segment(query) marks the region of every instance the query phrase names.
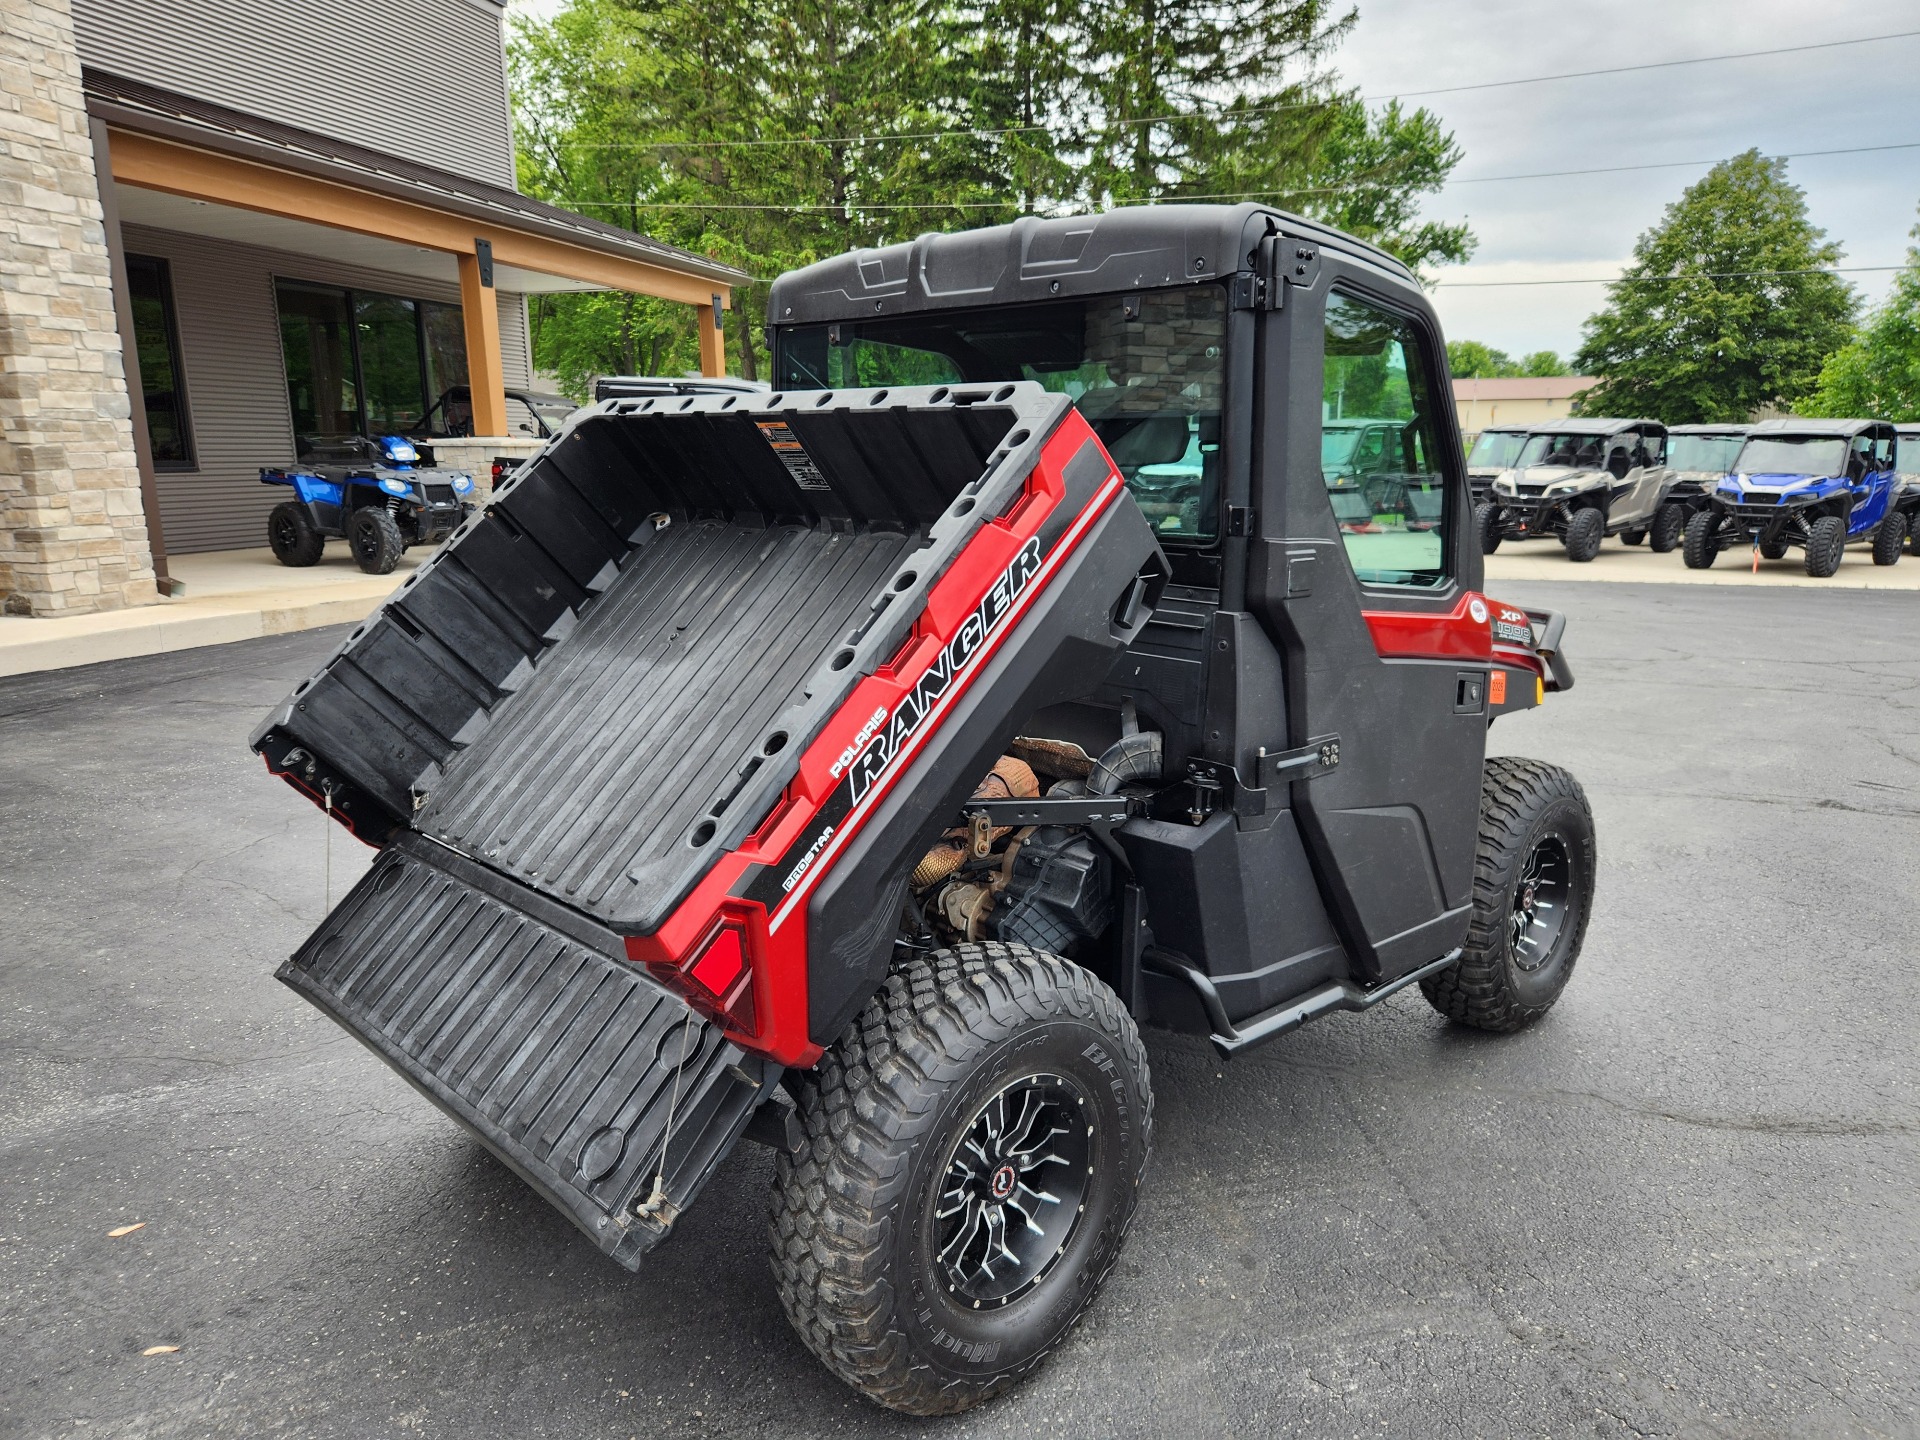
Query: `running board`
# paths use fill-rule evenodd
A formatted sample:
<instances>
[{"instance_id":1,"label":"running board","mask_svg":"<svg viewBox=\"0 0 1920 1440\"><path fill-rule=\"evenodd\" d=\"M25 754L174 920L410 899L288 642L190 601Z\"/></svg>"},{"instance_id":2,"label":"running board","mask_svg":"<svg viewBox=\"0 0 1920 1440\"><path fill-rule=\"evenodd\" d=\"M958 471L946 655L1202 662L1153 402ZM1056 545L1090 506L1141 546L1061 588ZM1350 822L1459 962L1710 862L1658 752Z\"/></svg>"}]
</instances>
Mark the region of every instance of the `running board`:
<instances>
[{"instance_id":1,"label":"running board","mask_svg":"<svg viewBox=\"0 0 1920 1440\"><path fill-rule=\"evenodd\" d=\"M1259 1045L1289 1033L1315 1019L1335 1011L1365 1011L1415 983L1450 968L1460 960L1463 951L1458 946L1440 958L1368 991L1348 981L1331 981L1277 1007L1238 1023L1230 1021L1209 976L1162 953L1155 953L1156 968L1168 967L1194 987L1214 1028L1209 1040L1222 1059L1232 1059Z\"/></svg>"}]
</instances>

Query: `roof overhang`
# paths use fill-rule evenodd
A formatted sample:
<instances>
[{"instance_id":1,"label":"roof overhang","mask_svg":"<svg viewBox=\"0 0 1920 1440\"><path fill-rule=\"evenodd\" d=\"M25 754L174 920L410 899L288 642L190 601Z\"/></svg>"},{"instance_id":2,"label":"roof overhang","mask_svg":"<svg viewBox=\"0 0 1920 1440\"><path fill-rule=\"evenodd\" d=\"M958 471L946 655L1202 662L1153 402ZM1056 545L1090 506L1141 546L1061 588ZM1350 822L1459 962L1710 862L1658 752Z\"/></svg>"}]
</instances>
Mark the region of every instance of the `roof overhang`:
<instances>
[{"instance_id":1,"label":"roof overhang","mask_svg":"<svg viewBox=\"0 0 1920 1440\"><path fill-rule=\"evenodd\" d=\"M700 305L751 278L739 269L504 189L117 77L86 70L87 111L113 131L113 177L122 183L451 253L472 253L476 238L490 242L498 262L600 288L631 290Z\"/></svg>"}]
</instances>

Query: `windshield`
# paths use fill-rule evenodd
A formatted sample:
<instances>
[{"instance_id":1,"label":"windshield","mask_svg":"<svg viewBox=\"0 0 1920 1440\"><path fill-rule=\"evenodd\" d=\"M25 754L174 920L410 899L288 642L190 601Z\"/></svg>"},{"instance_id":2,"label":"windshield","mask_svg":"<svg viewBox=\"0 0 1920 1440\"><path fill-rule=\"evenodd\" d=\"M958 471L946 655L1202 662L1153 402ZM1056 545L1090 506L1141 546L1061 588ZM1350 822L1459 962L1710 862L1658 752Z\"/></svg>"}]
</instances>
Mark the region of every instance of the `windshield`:
<instances>
[{"instance_id":1,"label":"windshield","mask_svg":"<svg viewBox=\"0 0 1920 1440\"><path fill-rule=\"evenodd\" d=\"M1321 460L1323 470L1334 473L1343 470L1354 452L1360 437L1360 431L1353 429L1327 429L1322 431Z\"/></svg>"},{"instance_id":2,"label":"windshield","mask_svg":"<svg viewBox=\"0 0 1920 1440\"><path fill-rule=\"evenodd\" d=\"M1166 540L1206 540L1217 535L1219 423L1223 400L1226 300L1221 286L1197 285L1176 289L974 311L792 327L778 332L774 383L785 390L1030 380L1073 399L1111 455L1157 533Z\"/></svg>"},{"instance_id":3,"label":"windshield","mask_svg":"<svg viewBox=\"0 0 1920 1440\"><path fill-rule=\"evenodd\" d=\"M1524 432L1485 431L1480 434L1468 455L1467 465L1475 469L1504 469L1512 467L1527 437Z\"/></svg>"},{"instance_id":4,"label":"windshield","mask_svg":"<svg viewBox=\"0 0 1920 1440\"><path fill-rule=\"evenodd\" d=\"M1550 466L1573 468L1598 468L1602 462L1602 448L1608 437L1587 433L1565 433L1537 432L1528 436L1515 465L1519 467Z\"/></svg>"},{"instance_id":5,"label":"windshield","mask_svg":"<svg viewBox=\"0 0 1920 1440\"><path fill-rule=\"evenodd\" d=\"M1920 430L1901 430L1897 434L1895 469L1902 476L1920 475Z\"/></svg>"},{"instance_id":6,"label":"windshield","mask_svg":"<svg viewBox=\"0 0 1920 1440\"><path fill-rule=\"evenodd\" d=\"M1827 437L1766 436L1749 439L1739 453L1735 469L1743 473L1756 475L1777 474L1823 477L1839 476L1845 471L1847 446L1845 439Z\"/></svg>"},{"instance_id":7,"label":"windshield","mask_svg":"<svg viewBox=\"0 0 1920 1440\"><path fill-rule=\"evenodd\" d=\"M1724 474L1732 471L1746 438L1740 435L1679 434L1669 436L1668 468L1680 471Z\"/></svg>"}]
</instances>

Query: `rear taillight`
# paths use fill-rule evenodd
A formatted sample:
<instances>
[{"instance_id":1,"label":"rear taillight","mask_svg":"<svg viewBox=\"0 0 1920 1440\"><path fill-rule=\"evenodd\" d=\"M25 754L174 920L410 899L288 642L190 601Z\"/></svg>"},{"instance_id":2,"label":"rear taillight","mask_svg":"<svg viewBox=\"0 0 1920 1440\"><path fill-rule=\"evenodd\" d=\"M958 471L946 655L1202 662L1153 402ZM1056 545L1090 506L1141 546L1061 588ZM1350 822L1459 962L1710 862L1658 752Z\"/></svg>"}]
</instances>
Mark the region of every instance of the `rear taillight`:
<instances>
[{"instance_id":1,"label":"rear taillight","mask_svg":"<svg viewBox=\"0 0 1920 1440\"><path fill-rule=\"evenodd\" d=\"M728 915L695 951L690 962L680 965L662 961L647 961L648 973L728 1032L751 1040L757 1032L754 986L757 943L750 916Z\"/></svg>"}]
</instances>

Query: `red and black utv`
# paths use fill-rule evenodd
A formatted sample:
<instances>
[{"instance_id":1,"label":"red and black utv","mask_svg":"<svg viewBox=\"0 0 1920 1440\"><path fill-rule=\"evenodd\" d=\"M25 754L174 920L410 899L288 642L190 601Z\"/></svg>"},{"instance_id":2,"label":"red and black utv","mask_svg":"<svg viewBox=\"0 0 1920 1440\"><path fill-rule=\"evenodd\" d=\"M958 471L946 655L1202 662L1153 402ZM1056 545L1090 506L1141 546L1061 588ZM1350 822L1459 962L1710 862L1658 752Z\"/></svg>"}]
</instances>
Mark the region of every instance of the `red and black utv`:
<instances>
[{"instance_id":1,"label":"red and black utv","mask_svg":"<svg viewBox=\"0 0 1920 1440\"><path fill-rule=\"evenodd\" d=\"M1226 1056L1414 985L1451 1021L1509 1031L1545 1014L1571 976L1593 902L1594 830L1579 784L1555 766L1484 755L1489 722L1570 684L1558 617L1485 598L1438 324L1414 278L1381 252L1295 217L1249 206L1140 209L927 238L808 267L772 287L772 393L612 400L577 416L257 730L266 763L382 852L364 878L279 973L488 1145L616 1261L636 1268L741 1136L776 1147L772 1263L790 1319L824 1363L869 1397L914 1414L964 1409L1033 1371L1091 1301L1119 1254L1151 1146L1152 1100L1142 1024L1205 1036ZM1320 458L1322 423L1347 414L1394 421L1406 488L1439 494L1433 517L1335 516Z\"/></svg>"}]
</instances>

